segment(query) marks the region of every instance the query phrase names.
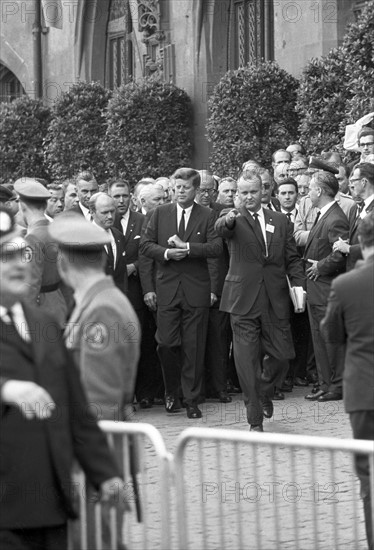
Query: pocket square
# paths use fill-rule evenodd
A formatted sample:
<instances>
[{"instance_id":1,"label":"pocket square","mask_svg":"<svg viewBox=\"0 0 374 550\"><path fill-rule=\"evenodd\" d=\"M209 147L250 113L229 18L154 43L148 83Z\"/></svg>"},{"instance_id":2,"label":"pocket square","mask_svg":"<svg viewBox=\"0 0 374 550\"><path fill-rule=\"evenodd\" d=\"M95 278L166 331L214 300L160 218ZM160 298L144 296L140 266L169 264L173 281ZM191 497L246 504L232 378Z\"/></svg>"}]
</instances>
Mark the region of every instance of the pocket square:
<instances>
[{"instance_id":1,"label":"pocket square","mask_svg":"<svg viewBox=\"0 0 374 550\"><path fill-rule=\"evenodd\" d=\"M197 235L200 235L202 233L198 232L197 231Z\"/></svg>"},{"instance_id":2,"label":"pocket square","mask_svg":"<svg viewBox=\"0 0 374 550\"><path fill-rule=\"evenodd\" d=\"M136 235L134 238L135 241L135 239L139 239L142 237L140 235Z\"/></svg>"},{"instance_id":3,"label":"pocket square","mask_svg":"<svg viewBox=\"0 0 374 550\"><path fill-rule=\"evenodd\" d=\"M125 250L122 254L122 256L125 256L126 254Z\"/></svg>"}]
</instances>

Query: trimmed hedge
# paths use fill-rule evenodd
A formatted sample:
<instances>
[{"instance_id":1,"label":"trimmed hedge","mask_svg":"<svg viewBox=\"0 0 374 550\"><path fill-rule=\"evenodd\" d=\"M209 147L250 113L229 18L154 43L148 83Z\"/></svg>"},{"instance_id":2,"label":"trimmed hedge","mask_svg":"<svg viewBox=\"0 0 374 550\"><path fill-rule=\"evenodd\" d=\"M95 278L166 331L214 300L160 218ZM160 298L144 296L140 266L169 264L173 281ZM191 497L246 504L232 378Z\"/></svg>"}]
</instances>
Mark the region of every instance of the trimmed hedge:
<instances>
[{"instance_id":1,"label":"trimmed hedge","mask_svg":"<svg viewBox=\"0 0 374 550\"><path fill-rule=\"evenodd\" d=\"M43 140L46 134L50 120L50 109L39 100L33 100L26 95L10 103L0 103L0 183L6 183L24 176L33 177L48 178L48 173L44 165L43 148Z\"/></svg>"},{"instance_id":2,"label":"trimmed hedge","mask_svg":"<svg viewBox=\"0 0 374 550\"><path fill-rule=\"evenodd\" d=\"M296 96L298 81L274 62L263 62L257 65L252 64L234 71L229 71L218 83L209 101L210 114L207 126L208 140L212 143L211 162L211 169L221 176L237 176L242 163L248 159L253 158L266 165L270 164L272 151L287 146L289 142L295 140L297 136L298 117L295 111Z\"/></svg>"},{"instance_id":3,"label":"trimmed hedge","mask_svg":"<svg viewBox=\"0 0 374 550\"><path fill-rule=\"evenodd\" d=\"M52 176L57 179L65 179L71 177L81 170L82 166L89 167L98 179L104 179L107 175L107 171L104 147L104 142L107 125L106 120L106 111L111 92L98 83L88 83L80 82L72 86L68 92L63 92L54 105L52 111L53 118L45 140L45 161Z\"/></svg>"},{"instance_id":4,"label":"trimmed hedge","mask_svg":"<svg viewBox=\"0 0 374 550\"><path fill-rule=\"evenodd\" d=\"M149 78L137 83L130 83L116 90L108 105L108 126L105 146L109 172L114 175L120 174L132 183L136 183L140 178L146 176L150 177L167 176L174 172L180 166L190 165L192 154L192 141L191 137L192 117L192 107L190 98L183 90L170 83L166 83Z\"/></svg>"}]
</instances>

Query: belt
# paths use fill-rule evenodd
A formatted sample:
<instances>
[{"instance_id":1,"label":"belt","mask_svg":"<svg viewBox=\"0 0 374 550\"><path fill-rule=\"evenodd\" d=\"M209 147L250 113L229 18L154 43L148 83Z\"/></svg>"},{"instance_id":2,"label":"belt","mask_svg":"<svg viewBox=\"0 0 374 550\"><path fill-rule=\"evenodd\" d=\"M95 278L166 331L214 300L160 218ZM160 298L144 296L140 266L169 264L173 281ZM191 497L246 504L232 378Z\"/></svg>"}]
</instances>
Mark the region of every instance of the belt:
<instances>
[{"instance_id":1,"label":"belt","mask_svg":"<svg viewBox=\"0 0 374 550\"><path fill-rule=\"evenodd\" d=\"M40 290L40 293L47 293L52 292L59 289L60 285L59 281L58 283L47 285L42 286Z\"/></svg>"}]
</instances>

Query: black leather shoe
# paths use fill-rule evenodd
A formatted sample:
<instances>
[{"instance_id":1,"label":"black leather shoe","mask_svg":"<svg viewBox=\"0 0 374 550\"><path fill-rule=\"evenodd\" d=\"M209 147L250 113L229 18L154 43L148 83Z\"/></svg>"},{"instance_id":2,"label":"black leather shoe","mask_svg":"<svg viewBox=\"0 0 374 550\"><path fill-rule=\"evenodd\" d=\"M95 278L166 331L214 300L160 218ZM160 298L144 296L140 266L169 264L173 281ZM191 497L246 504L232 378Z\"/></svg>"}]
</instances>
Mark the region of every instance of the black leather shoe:
<instances>
[{"instance_id":1,"label":"black leather shoe","mask_svg":"<svg viewBox=\"0 0 374 550\"><path fill-rule=\"evenodd\" d=\"M273 400L284 400L285 398L284 393L277 388L274 392Z\"/></svg>"},{"instance_id":2,"label":"black leather shoe","mask_svg":"<svg viewBox=\"0 0 374 550\"><path fill-rule=\"evenodd\" d=\"M145 398L141 399L139 404L140 406L140 408L145 409L152 408L153 404L151 399L149 398Z\"/></svg>"},{"instance_id":3,"label":"black leather shoe","mask_svg":"<svg viewBox=\"0 0 374 550\"><path fill-rule=\"evenodd\" d=\"M262 396L261 399L264 417L267 418L271 418L273 415L273 411L274 409L273 404L271 400L268 396Z\"/></svg>"},{"instance_id":4,"label":"black leather shoe","mask_svg":"<svg viewBox=\"0 0 374 550\"><path fill-rule=\"evenodd\" d=\"M166 395L165 398L165 408L167 413L173 413L178 412L181 408L181 404L179 399L172 395Z\"/></svg>"},{"instance_id":5,"label":"black leather shoe","mask_svg":"<svg viewBox=\"0 0 374 550\"><path fill-rule=\"evenodd\" d=\"M186 408L187 416L188 418L193 419L201 418L202 417L202 413L200 409L199 409L197 405L191 405L187 404Z\"/></svg>"},{"instance_id":6,"label":"black leather shoe","mask_svg":"<svg viewBox=\"0 0 374 550\"><path fill-rule=\"evenodd\" d=\"M317 400L326 393L322 390L319 390L315 393L313 393L313 391L309 394L305 395L305 399L310 400Z\"/></svg>"},{"instance_id":7,"label":"black leather shoe","mask_svg":"<svg viewBox=\"0 0 374 550\"><path fill-rule=\"evenodd\" d=\"M309 386L309 383L307 379L306 378L296 377L295 376L294 385L297 386L305 387Z\"/></svg>"},{"instance_id":8,"label":"black leather shoe","mask_svg":"<svg viewBox=\"0 0 374 550\"><path fill-rule=\"evenodd\" d=\"M318 401L321 402L334 401L338 400L342 400L342 394L335 392L326 392L318 398Z\"/></svg>"},{"instance_id":9,"label":"black leather shoe","mask_svg":"<svg viewBox=\"0 0 374 550\"><path fill-rule=\"evenodd\" d=\"M262 425L250 425L250 431L257 432L264 432L263 427Z\"/></svg>"},{"instance_id":10,"label":"black leather shoe","mask_svg":"<svg viewBox=\"0 0 374 550\"><path fill-rule=\"evenodd\" d=\"M218 392L218 398L221 403L231 403L232 401L232 397L229 395L228 395L227 391L222 391Z\"/></svg>"}]
</instances>

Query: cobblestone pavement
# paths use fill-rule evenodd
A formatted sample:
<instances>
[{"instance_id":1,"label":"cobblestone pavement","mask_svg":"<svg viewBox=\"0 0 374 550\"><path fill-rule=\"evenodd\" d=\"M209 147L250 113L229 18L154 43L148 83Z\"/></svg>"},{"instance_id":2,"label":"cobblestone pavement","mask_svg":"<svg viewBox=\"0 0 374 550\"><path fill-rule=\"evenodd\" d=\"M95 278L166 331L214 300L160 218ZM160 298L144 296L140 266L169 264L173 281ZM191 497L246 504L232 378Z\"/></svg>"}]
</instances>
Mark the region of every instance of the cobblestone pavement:
<instances>
[{"instance_id":1,"label":"cobblestone pavement","mask_svg":"<svg viewBox=\"0 0 374 550\"><path fill-rule=\"evenodd\" d=\"M183 498L186 508L184 517L189 539L188 547L195 550L226 549L276 550L281 549L305 550L324 549L357 550L366 548L362 509L357 481L350 456L344 453L335 453L333 457L328 451L312 453L300 449L292 451L284 445L273 452L267 447L242 444L208 442L201 445L193 442L187 446L185 453L183 495L176 495L175 484L170 480L169 488L171 509L170 518L172 541L171 547L176 548L178 535L176 525L176 498ZM267 432L341 438L351 438L350 426L342 401L323 403L308 402L304 399L307 389L297 388L282 401L274 401L274 418L265 421L263 429ZM235 395L231 404L221 404L211 400L201 405L204 418L196 420L187 419L185 411L171 415L166 414L163 407L156 406L151 409L135 411L132 421L151 423L160 431L168 450L174 455L177 437L186 427L223 428L229 430L249 430L241 395ZM146 520L149 543L143 538L140 524L129 521L131 548L160 548L160 510L169 504L160 499L160 478L153 449L147 445L145 464L147 480L143 497L149 504Z\"/></svg>"}]
</instances>

